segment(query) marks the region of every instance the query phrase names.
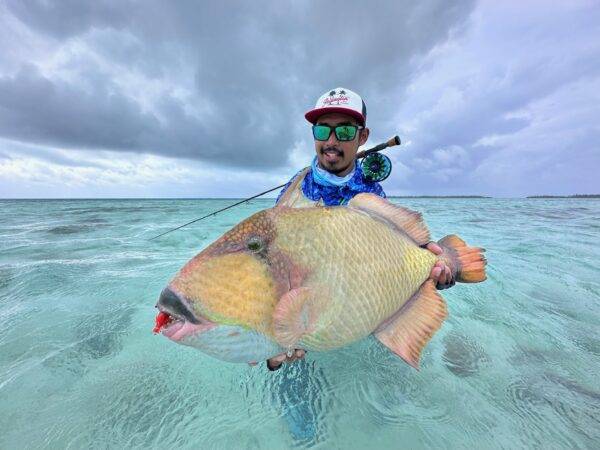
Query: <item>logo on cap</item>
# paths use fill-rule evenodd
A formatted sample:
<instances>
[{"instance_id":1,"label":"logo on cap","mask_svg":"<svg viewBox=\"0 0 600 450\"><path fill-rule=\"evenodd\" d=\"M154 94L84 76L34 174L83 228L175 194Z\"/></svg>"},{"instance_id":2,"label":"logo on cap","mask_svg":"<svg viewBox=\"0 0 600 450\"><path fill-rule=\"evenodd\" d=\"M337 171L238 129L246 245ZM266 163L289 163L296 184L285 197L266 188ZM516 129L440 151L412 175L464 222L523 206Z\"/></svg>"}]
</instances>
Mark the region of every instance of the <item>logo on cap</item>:
<instances>
[{"instance_id":1,"label":"logo on cap","mask_svg":"<svg viewBox=\"0 0 600 450\"><path fill-rule=\"evenodd\" d=\"M329 97L326 97L323 101L323 106L328 106L344 104L348 104L349 99L346 95L346 91L342 89L337 92L333 90L329 92ZM338 95L336 98L336 94Z\"/></svg>"}]
</instances>

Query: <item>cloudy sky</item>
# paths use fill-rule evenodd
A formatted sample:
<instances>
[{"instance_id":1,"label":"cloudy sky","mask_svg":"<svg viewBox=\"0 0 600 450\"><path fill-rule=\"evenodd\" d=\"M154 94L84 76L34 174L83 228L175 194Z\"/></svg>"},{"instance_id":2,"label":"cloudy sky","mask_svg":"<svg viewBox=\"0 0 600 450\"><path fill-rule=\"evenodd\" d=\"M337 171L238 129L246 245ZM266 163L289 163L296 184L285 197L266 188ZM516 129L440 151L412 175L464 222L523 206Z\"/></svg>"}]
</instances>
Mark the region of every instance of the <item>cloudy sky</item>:
<instances>
[{"instance_id":1,"label":"cloudy sky","mask_svg":"<svg viewBox=\"0 0 600 450\"><path fill-rule=\"evenodd\" d=\"M303 115L323 92L339 85L361 93L367 105L372 146L398 133L404 145L387 151L395 166L384 188L389 195L474 194L508 197L542 194L600 193L600 1L494 1L448 0L398 1L160 1L0 0L0 177L0 198L63 197L244 197L282 183L310 161L314 151L310 128Z\"/></svg>"}]
</instances>

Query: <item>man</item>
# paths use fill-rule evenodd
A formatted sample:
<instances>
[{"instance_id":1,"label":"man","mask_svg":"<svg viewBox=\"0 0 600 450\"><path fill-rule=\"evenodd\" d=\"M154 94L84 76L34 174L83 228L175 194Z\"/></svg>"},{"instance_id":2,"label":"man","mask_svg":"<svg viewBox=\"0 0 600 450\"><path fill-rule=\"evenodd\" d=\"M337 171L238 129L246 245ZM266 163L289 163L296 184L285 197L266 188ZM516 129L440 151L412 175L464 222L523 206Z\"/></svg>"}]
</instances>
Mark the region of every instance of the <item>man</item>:
<instances>
[{"instance_id":1,"label":"man","mask_svg":"<svg viewBox=\"0 0 600 450\"><path fill-rule=\"evenodd\" d=\"M356 156L359 146L366 144L370 131L366 126L366 105L360 96L351 90L343 88L336 88L325 93L318 99L315 108L305 113L305 117L312 125L316 154L310 167L301 171L292 178L280 193L276 203L292 207L314 206L319 204L329 206L347 204L350 199L359 193L366 192L373 193L385 198L385 194L379 183L364 179L360 165L356 163ZM444 263L438 262L432 270L430 276L437 284L438 289L444 289L454 284L450 270ZM284 362L291 362L305 356L304 350L298 349L291 355L283 353L268 360L267 367L271 370L278 370ZM442 254L442 249L435 243L431 242L425 247L436 254Z\"/></svg>"}]
</instances>

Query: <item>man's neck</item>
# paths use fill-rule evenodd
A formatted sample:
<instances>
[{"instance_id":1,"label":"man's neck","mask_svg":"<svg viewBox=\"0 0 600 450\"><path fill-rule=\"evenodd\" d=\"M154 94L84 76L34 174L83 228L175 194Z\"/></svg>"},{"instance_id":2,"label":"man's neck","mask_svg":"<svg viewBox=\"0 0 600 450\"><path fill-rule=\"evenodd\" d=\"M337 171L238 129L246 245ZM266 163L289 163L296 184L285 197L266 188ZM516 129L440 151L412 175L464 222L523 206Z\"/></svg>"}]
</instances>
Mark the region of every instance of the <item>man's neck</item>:
<instances>
[{"instance_id":1,"label":"man's neck","mask_svg":"<svg viewBox=\"0 0 600 450\"><path fill-rule=\"evenodd\" d=\"M320 163L317 160L317 163L318 167L324 170L337 177L342 178L349 174L350 173L355 170L355 163L351 164L347 168L340 172L332 172L322 167Z\"/></svg>"}]
</instances>

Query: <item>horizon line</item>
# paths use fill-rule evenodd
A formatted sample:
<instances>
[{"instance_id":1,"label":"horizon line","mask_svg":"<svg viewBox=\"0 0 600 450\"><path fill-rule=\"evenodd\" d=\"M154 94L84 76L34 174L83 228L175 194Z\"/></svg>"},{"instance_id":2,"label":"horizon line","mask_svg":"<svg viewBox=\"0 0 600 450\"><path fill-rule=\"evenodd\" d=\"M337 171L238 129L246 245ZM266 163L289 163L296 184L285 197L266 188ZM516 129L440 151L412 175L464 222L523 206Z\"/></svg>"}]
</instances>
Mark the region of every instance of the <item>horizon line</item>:
<instances>
[{"instance_id":1,"label":"horizon line","mask_svg":"<svg viewBox=\"0 0 600 450\"><path fill-rule=\"evenodd\" d=\"M0 196L0 201L30 200L35 201L46 200L50 201L57 200L242 200L246 197L13 197L1 198ZM390 195L385 198L462 198L485 199L526 199L563 198L600 198L600 194L578 194L562 195L544 194L509 197L500 197L484 195L426 195ZM277 197L264 196L264 197L251 199L251 200L272 199Z\"/></svg>"}]
</instances>

